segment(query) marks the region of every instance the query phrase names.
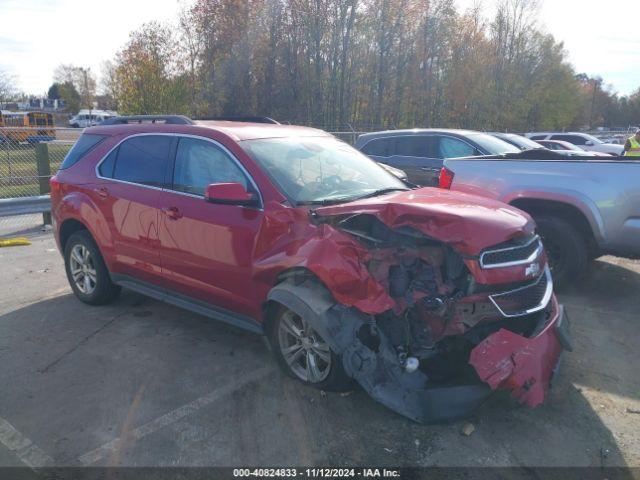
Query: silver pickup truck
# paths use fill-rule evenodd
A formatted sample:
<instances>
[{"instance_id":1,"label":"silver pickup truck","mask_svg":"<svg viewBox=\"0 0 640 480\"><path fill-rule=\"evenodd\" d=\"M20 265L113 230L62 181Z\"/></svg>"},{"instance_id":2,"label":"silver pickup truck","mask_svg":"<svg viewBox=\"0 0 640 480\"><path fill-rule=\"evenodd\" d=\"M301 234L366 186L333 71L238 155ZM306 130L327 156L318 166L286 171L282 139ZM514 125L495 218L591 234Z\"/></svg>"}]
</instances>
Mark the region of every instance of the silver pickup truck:
<instances>
[{"instance_id":1,"label":"silver pickup truck","mask_svg":"<svg viewBox=\"0 0 640 480\"><path fill-rule=\"evenodd\" d=\"M440 180L440 187L494 198L517 207L531 215L536 222L551 264L555 283L561 286L569 285L585 272L590 260L605 254L634 258L640 257L640 161L619 157L581 157L549 159L522 158L507 155L500 156L445 160Z\"/></svg>"}]
</instances>

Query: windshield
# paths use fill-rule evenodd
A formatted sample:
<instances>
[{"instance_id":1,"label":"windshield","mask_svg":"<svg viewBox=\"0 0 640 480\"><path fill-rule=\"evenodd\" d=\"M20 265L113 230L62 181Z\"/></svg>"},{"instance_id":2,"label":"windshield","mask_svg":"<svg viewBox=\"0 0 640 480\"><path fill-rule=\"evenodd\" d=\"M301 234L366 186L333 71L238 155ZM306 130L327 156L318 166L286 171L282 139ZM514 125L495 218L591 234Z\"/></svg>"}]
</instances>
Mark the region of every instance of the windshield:
<instances>
[{"instance_id":1,"label":"windshield","mask_svg":"<svg viewBox=\"0 0 640 480\"><path fill-rule=\"evenodd\" d=\"M534 141L522 136L514 134L508 134L507 136L511 142L519 147L524 150L537 149L545 148Z\"/></svg>"},{"instance_id":2,"label":"windshield","mask_svg":"<svg viewBox=\"0 0 640 480\"><path fill-rule=\"evenodd\" d=\"M487 134L481 133L468 134L469 139L477 144L491 155L496 155L510 153L519 153L521 150L517 147L497 138Z\"/></svg>"},{"instance_id":3,"label":"windshield","mask_svg":"<svg viewBox=\"0 0 640 480\"><path fill-rule=\"evenodd\" d=\"M344 202L386 191L401 190L408 189L403 183L366 156L345 143L331 137L290 137L247 140L240 142L241 146L268 175L284 194L296 204L315 204Z\"/></svg>"}]
</instances>

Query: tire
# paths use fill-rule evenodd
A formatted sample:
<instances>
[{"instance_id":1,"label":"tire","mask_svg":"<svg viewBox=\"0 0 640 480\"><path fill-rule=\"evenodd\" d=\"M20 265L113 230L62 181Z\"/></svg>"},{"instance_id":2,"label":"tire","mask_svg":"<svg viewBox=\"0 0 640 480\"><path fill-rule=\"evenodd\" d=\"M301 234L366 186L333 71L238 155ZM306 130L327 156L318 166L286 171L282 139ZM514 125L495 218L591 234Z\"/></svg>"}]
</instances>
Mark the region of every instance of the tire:
<instances>
[{"instance_id":1,"label":"tire","mask_svg":"<svg viewBox=\"0 0 640 480\"><path fill-rule=\"evenodd\" d=\"M565 289L583 277L586 272L589 261L589 252L586 240L582 234L569 222L559 217L545 215L534 217L548 257L552 273L554 284L559 289Z\"/></svg>"},{"instance_id":2,"label":"tire","mask_svg":"<svg viewBox=\"0 0 640 480\"><path fill-rule=\"evenodd\" d=\"M121 288L113 283L102 256L90 233L85 229L72 234L66 243L64 251L65 269L69 283L77 298L83 302L92 305L100 305L109 303L117 297Z\"/></svg>"},{"instance_id":3,"label":"tire","mask_svg":"<svg viewBox=\"0 0 640 480\"><path fill-rule=\"evenodd\" d=\"M305 384L321 390L337 392L346 392L353 390L353 381L344 370L341 356L332 351L319 334L312 329L308 322L304 321L301 317L285 307L281 306L275 312L270 325L268 336L271 348L279 364L286 374ZM295 361L289 363L285 357L285 350L292 347L294 340L300 340L291 331L291 322L301 331L306 330L302 333L307 339L305 344L299 349L300 353ZM320 373L309 379L309 369L305 369L305 365L313 365L314 361ZM309 363L309 355L316 359ZM290 359L296 355L292 354L286 357ZM304 347L310 347L306 351Z\"/></svg>"}]
</instances>

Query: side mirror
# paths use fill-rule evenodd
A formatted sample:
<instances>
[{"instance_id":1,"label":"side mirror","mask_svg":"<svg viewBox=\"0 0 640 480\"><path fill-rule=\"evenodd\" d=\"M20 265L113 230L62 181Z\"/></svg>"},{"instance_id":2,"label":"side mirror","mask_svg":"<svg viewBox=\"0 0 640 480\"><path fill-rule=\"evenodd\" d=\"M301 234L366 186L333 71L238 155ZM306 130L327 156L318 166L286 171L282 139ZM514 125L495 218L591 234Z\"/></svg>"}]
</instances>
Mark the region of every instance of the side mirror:
<instances>
[{"instance_id":1,"label":"side mirror","mask_svg":"<svg viewBox=\"0 0 640 480\"><path fill-rule=\"evenodd\" d=\"M586 146L592 146L594 145L593 141L589 140L588 139L585 143Z\"/></svg>"},{"instance_id":2,"label":"side mirror","mask_svg":"<svg viewBox=\"0 0 640 480\"><path fill-rule=\"evenodd\" d=\"M210 203L230 205L237 205L251 207L257 207L259 204L258 200L255 194L247 191L241 183L237 183L221 183L211 184L206 187L204 195L206 201Z\"/></svg>"}]
</instances>

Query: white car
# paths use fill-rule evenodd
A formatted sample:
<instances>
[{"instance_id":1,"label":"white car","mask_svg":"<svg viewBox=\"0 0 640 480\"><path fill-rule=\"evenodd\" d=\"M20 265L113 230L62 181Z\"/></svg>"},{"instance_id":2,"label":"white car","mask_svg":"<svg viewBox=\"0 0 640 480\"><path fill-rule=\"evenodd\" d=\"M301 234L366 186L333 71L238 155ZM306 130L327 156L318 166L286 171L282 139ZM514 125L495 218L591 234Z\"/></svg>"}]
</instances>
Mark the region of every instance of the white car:
<instances>
[{"instance_id":1,"label":"white car","mask_svg":"<svg viewBox=\"0 0 640 480\"><path fill-rule=\"evenodd\" d=\"M622 154L624 147L621 145L606 143L591 135L585 133L573 132L560 133L558 132L532 132L525 135L533 141L546 140L556 140L568 142L589 151L599 152L618 156Z\"/></svg>"},{"instance_id":2,"label":"white car","mask_svg":"<svg viewBox=\"0 0 640 480\"><path fill-rule=\"evenodd\" d=\"M74 128L85 128L98 125L102 123L105 119L111 118L116 115L108 113L83 113L82 111L76 115L69 120L69 125Z\"/></svg>"}]
</instances>

